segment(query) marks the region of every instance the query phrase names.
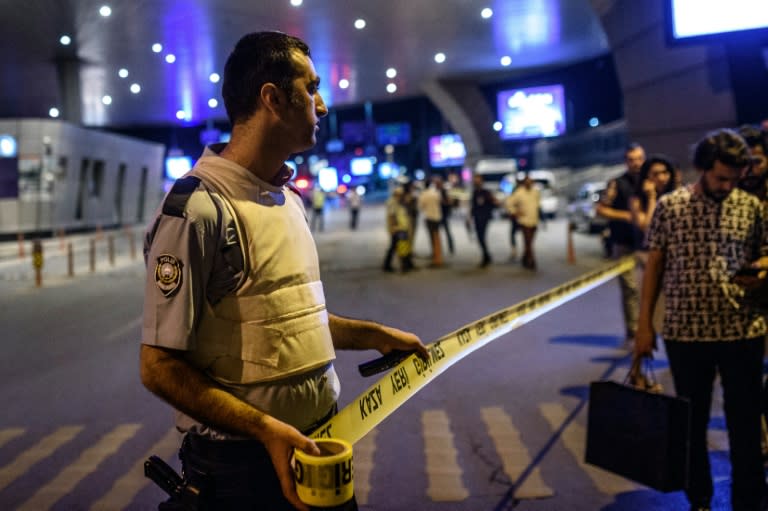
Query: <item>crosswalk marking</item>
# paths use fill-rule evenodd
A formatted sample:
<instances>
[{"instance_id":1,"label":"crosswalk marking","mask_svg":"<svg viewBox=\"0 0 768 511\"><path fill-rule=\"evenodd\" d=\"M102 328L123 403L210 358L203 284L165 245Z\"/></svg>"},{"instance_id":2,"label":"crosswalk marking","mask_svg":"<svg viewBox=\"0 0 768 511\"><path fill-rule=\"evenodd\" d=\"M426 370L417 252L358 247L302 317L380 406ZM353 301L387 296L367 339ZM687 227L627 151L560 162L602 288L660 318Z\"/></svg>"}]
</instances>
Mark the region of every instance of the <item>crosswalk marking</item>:
<instances>
[{"instance_id":1,"label":"crosswalk marking","mask_svg":"<svg viewBox=\"0 0 768 511\"><path fill-rule=\"evenodd\" d=\"M450 428L450 421L446 413L441 410L429 410L422 413L422 430L424 434L426 465L426 469L428 481L427 495L434 501L460 501L465 499L470 495L462 480L463 472L457 461L457 451L454 444L454 438Z\"/></svg>"},{"instance_id":2,"label":"crosswalk marking","mask_svg":"<svg viewBox=\"0 0 768 511\"><path fill-rule=\"evenodd\" d=\"M10 463L0 469L0 490L6 487L10 484L17 478L27 472L30 468L41 460L49 456L61 446L67 443L79 433L83 428L83 426L66 426L58 429L53 433L47 436L35 445L20 454Z\"/></svg>"},{"instance_id":3,"label":"crosswalk marking","mask_svg":"<svg viewBox=\"0 0 768 511\"><path fill-rule=\"evenodd\" d=\"M105 435L93 446L83 451L79 458L62 471L51 481L40 489L26 502L19 507L17 511L41 511L49 508L69 492L83 479L94 471L102 461L116 452L124 442L134 436L137 431L141 428L141 424L125 424L119 426Z\"/></svg>"},{"instance_id":4,"label":"crosswalk marking","mask_svg":"<svg viewBox=\"0 0 768 511\"><path fill-rule=\"evenodd\" d=\"M175 427L170 430L132 465L126 474L119 478L103 496L90 507L90 511L112 511L126 508L140 491L151 481L144 476L144 461L152 455L156 455L167 460L178 451L181 443L181 435Z\"/></svg>"},{"instance_id":5,"label":"crosswalk marking","mask_svg":"<svg viewBox=\"0 0 768 511\"><path fill-rule=\"evenodd\" d=\"M25 429L21 428L9 428L0 430L0 448L4 445L15 438L25 433Z\"/></svg>"},{"instance_id":6,"label":"crosswalk marking","mask_svg":"<svg viewBox=\"0 0 768 511\"><path fill-rule=\"evenodd\" d=\"M514 426L509 416L499 407L481 408L481 416L486 425L488 433L492 440L503 465L505 473L513 483L517 483L520 477L530 465L532 460L521 438L520 433ZM516 489L514 494L516 498L538 498L554 496L554 492L542 479L539 467L533 469L520 486Z\"/></svg>"},{"instance_id":7,"label":"crosswalk marking","mask_svg":"<svg viewBox=\"0 0 768 511\"><path fill-rule=\"evenodd\" d=\"M375 442L378 432L375 428L355 444L353 452L354 488L355 496L356 500L359 505L367 505L371 488L370 481L370 477L374 464L373 460L376 449L376 444Z\"/></svg>"},{"instance_id":8,"label":"crosswalk marking","mask_svg":"<svg viewBox=\"0 0 768 511\"><path fill-rule=\"evenodd\" d=\"M610 495L637 490L641 487L625 479L587 464L583 460L586 435L586 428L573 421L562 431L561 438L564 446L573 456L579 467L585 471L600 492ZM540 412L550 425L553 430L557 431L563 424L568 416L567 410L559 403L541 403L539 407Z\"/></svg>"}]
</instances>

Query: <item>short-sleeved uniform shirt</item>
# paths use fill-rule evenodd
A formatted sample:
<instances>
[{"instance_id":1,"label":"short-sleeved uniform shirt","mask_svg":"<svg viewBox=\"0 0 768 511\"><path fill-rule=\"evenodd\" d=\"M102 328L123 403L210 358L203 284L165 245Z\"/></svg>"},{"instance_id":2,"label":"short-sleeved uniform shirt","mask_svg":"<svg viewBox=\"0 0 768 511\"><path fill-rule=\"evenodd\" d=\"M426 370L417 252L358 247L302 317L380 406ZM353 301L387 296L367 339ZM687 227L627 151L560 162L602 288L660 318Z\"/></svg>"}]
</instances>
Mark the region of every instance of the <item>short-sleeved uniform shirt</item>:
<instances>
[{"instance_id":1,"label":"short-sleeved uniform shirt","mask_svg":"<svg viewBox=\"0 0 768 511\"><path fill-rule=\"evenodd\" d=\"M765 335L768 330L765 317L743 300L744 289L731 281L736 271L763 255L768 255L768 228L763 210L756 198L738 189L733 190L725 200L718 202L689 186L665 195L659 200L648 233L649 250L661 250L664 255L663 289L665 297L665 311L663 333L665 339L679 341L722 341L757 338Z\"/></svg>"},{"instance_id":2,"label":"short-sleeved uniform shirt","mask_svg":"<svg viewBox=\"0 0 768 511\"><path fill-rule=\"evenodd\" d=\"M221 197L195 178L181 178L173 187L164 200L146 234L144 250L147 269L145 293L142 343L177 350L194 350L197 341L195 331L205 300L213 304L224 296L235 291L243 279L244 259L236 223ZM227 390L261 410L302 430L326 415L338 398L340 385L332 363L324 367L284 379L265 383L227 386ZM232 176L242 182L245 177L256 186L290 194L286 187L262 182L246 169L217 155L222 145L206 149L198 164L214 165L221 176ZM191 431L216 438L226 438L230 436L206 426L179 412L177 416L177 427L183 431Z\"/></svg>"}]
</instances>

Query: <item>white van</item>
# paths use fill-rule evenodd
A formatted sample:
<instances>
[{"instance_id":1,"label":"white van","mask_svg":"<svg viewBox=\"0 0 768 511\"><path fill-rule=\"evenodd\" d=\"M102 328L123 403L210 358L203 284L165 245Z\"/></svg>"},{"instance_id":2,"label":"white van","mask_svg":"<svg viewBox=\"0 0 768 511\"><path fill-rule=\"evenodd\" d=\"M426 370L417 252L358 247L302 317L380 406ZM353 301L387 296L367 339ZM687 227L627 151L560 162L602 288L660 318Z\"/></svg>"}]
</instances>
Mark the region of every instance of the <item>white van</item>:
<instances>
[{"instance_id":1,"label":"white van","mask_svg":"<svg viewBox=\"0 0 768 511\"><path fill-rule=\"evenodd\" d=\"M559 212L560 202L559 198L556 194L555 177L553 172L542 170L532 170L527 173L540 191L540 208L543 217L550 219L555 218ZM506 195L511 194L516 186L518 180L522 180L526 174L525 172L520 171L515 173L509 173L502 178L499 185L499 190Z\"/></svg>"}]
</instances>

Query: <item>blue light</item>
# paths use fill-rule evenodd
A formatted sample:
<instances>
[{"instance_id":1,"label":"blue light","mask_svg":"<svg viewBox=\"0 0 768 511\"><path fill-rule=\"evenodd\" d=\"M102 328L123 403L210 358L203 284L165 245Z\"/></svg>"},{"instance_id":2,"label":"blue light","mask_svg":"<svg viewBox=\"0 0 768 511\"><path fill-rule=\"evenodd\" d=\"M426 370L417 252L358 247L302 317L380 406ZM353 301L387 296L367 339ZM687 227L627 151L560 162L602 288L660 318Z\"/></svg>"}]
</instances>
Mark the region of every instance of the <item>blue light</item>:
<instances>
[{"instance_id":1,"label":"blue light","mask_svg":"<svg viewBox=\"0 0 768 511\"><path fill-rule=\"evenodd\" d=\"M16 140L13 136L9 135L0 135L0 157L8 158L12 158L17 156L17 144Z\"/></svg>"},{"instance_id":2,"label":"blue light","mask_svg":"<svg viewBox=\"0 0 768 511\"><path fill-rule=\"evenodd\" d=\"M597 117L593 117L589 119L589 126L594 127L595 127L599 126L600 123L598 118Z\"/></svg>"},{"instance_id":3,"label":"blue light","mask_svg":"<svg viewBox=\"0 0 768 511\"><path fill-rule=\"evenodd\" d=\"M166 174L168 178L175 179L179 178L189 171L192 167L192 159L188 156L170 156L166 158Z\"/></svg>"},{"instance_id":4,"label":"blue light","mask_svg":"<svg viewBox=\"0 0 768 511\"><path fill-rule=\"evenodd\" d=\"M351 180L351 176L348 174L344 174L342 177L342 182L346 184L349 184Z\"/></svg>"}]
</instances>

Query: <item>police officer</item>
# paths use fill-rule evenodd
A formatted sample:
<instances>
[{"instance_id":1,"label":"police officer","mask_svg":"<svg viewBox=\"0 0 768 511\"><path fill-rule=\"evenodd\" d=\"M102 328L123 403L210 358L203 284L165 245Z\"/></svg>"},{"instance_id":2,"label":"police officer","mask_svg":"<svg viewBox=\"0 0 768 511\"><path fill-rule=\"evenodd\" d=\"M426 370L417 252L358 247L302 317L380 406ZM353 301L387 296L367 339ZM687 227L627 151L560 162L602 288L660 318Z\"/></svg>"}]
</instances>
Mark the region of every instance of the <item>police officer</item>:
<instances>
[{"instance_id":1,"label":"police officer","mask_svg":"<svg viewBox=\"0 0 768 511\"><path fill-rule=\"evenodd\" d=\"M292 155L315 145L319 119L328 113L318 90L319 81L305 42L277 31L244 35L229 57L224 71L223 98L233 129L230 143L207 148L191 172L176 182L147 232L145 247L147 270L140 368L143 385L177 409L177 427L186 434L180 451L185 481L201 490L199 507L213 509L309 510L297 497L290 462L294 448L319 455L317 445L306 435L334 413L340 386L332 363L335 349L417 350L425 358L428 352L416 335L372 322L343 318L327 312L316 251L300 196L290 188L291 170L282 163Z\"/></svg>"}]
</instances>

